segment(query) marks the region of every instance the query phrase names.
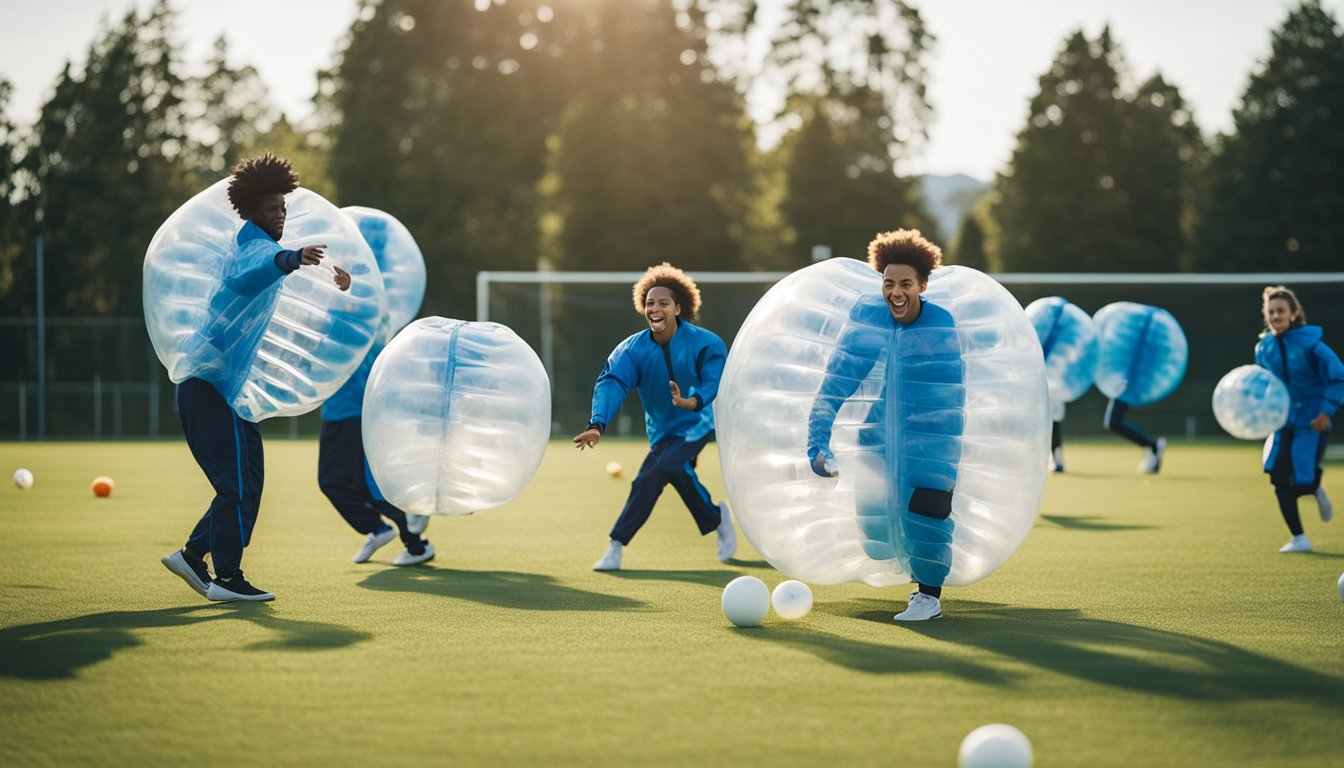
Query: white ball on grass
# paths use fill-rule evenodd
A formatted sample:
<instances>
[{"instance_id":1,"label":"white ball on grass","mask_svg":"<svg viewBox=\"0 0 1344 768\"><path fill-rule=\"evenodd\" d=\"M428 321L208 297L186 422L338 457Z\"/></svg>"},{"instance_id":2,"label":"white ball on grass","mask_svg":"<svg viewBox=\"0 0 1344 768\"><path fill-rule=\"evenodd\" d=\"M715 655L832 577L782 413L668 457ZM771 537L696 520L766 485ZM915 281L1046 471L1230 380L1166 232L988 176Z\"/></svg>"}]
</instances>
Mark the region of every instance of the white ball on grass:
<instances>
[{"instance_id":1,"label":"white ball on grass","mask_svg":"<svg viewBox=\"0 0 1344 768\"><path fill-rule=\"evenodd\" d=\"M811 610L813 603L813 596L809 587L803 582L796 580L786 580L778 585L773 591L771 601L776 614L785 619L798 619L807 615Z\"/></svg>"},{"instance_id":2,"label":"white ball on grass","mask_svg":"<svg viewBox=\"0 0 1344 768\"><path fill-rule=\"evenodd\" d=\"M1032 749L1029 739L1016 727L1005 724L988 724L975 729L964 738L960 747L958 759L960 768L1029 768L1032 762Z\"/></svg>"},{"instance_id":3,"label":"white ball on grass","mask_svg":"<svg viewBox=\"0 0 1344 768\"><path fill-rule=\"evenodd\" d=\"M770 593L764 582L755 577L741 576L731 581L724 589L721 604L724 615L730 622L739 627L755 627L760 625L768 612L770 604Z\"/></svg>"},{"instance_id":4,"label":"white ball on grass","mask_svg":"<svg viewBox=\"0 0 1344 768\"><path fill-rule=\"evenodd\" d=\"M18 489L25 490L31 489L34 483L34 477L32 472L26 468L18 468L13 475L13 480Z\"/></svg>"}]
</instances>

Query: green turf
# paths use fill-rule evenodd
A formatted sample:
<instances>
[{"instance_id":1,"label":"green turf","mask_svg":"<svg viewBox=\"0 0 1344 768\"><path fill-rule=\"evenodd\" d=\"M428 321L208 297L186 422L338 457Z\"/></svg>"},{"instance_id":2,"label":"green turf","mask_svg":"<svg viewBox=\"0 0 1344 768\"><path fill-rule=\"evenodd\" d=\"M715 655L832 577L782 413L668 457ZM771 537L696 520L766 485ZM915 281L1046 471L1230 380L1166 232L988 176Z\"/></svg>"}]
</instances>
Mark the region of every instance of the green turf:
<instances>
[{"instance_id":1,"label":"green turf","mask_svg":"<svg viewBox=\"0 0 1344 768\"><path fill-rule=\"evenodd\" d=\"M1253 444L1172 445L1160 477L1135 475L1140 450L1117 441L1067 446L1070 474L1050 477L1037 527L1005 566L978 584L945 592L943 620L913 626L891 623L907 591L852 585L815 587L816 608L803 620L736 629L719 612L720 588L737 575L755 574L772 586L784 578L744 545L736 562L721 566L671 489L626 555L626 571L609 575L591 571L629 485L602 470L613 458L632 470L643 456L641 443L606 441L592 454L553 442L535 481L514 503L470 517L434 519L428 532L439 558L426 568L394 569L395 543L365 566L349 562L360 541L321 497L315 482L316 443L273 440L267 444L268 483L258 528L243 563L250 579L279 595L272 605L208 605L157 562L181 543L209 498L209 488L182 443L0 444L0 470L31 467L38 481L31 491L0 490L0 765L219 765L952 766L963 735L985 722L1011 722L1031 737L1038 766L1338 766L1344 763L1344 605L1335 589L1344 561L1344 521L1322 526L1311 499L1301 505L1315 555L1280 555L1286 536ZM702 456L701 475L717 494L722 484L713 447ZM88 482L103 473L119 482L110 499L93 498ZM1327 486L1344 502L1344 465L1327 466Z\"/></svg>"}]
</instances>

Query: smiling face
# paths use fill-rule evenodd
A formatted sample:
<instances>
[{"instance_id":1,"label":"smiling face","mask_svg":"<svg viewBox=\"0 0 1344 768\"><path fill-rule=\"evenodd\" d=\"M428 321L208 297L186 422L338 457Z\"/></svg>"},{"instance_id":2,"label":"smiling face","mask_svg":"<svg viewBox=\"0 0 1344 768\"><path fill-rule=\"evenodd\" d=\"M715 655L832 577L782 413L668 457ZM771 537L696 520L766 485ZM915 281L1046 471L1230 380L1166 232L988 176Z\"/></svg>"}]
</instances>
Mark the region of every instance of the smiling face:
<instances>
[{"instance_id":1,"label":"smiling face","mask_svg":"<svg viewBox=\"0 0 1344 768\"><path fill-rule=\"evenodd\" d=\"M273 193L262 196L252 213L251 220L275 240L279 241L283 233L287 210L284 195L279 193Z\"/></svg>"},{"instance_id":2,"label":"smiling face","mask_svg":"<svg viewBox=\"0 0 1344 768\"><path fill-rule=\"evenodd\" d=\"M1280 335L1290 328L1299 313L1292 310L1288 301L1281 298L1274 298L1266 301L1262 309L1262 313L1267 327L1276 335Z\"/></svg>"},{"instance_id":3,"label":"smiling face","mask_svg":"<svg viewBox=\"0 0 1344 768\"><path fill-rule=\"evenodd\" d=\"M905 324L913 323L918 317L922 309L919 297L927 288L927 282L921 282L918 273L912 265L893 263L887 266L883 272L882 295L894 319L898 322Z\"/></svg>"},{"instance_id":4,"label":"smiling face","mask_svg":"<svg viewBox=\"0 0 1344 768\"><path fill-rule=\"evenodd\" d=\"M656 286L649 289L645 296L644 307L644 315L655 340L664 342L676 332L681 309L672 290L662 286Z\"/></svg>"}]
</instances>

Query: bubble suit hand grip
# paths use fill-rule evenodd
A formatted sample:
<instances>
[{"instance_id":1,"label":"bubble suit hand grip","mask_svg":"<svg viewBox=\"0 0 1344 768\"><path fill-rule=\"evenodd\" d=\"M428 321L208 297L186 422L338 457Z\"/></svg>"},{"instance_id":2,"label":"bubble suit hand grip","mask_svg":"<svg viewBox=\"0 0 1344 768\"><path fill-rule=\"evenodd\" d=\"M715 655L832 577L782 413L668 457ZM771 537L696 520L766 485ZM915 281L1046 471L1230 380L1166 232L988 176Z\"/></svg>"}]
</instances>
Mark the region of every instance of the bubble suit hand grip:
<instances>
[{"instance_id":1,"label":"bubble suit hand grip","mask_svg":"<svg viewBox=\"0 0 1344 768\"><path fill-rule=\"evenodd\" d=\"M283 249L299 249L309 245L328 245L321 265L304 266L284 277L277 267L275 280L258 292L231 286L228 279L241 254L236 238L244 223L228 204L226 178L190 199L161 226L147 250L143 270L143 300L147 328L157 355L175 384L194 376L211 382L220 390L240 417L255 422L274 416L293 416L313 410L344 383L370 348L386 307L384 292L373 255L352 222L319 195L301 188L288 196ZM334 264L351 274L351 287L344 293L334 284Z\"/></svg>"},{"instance_id":2,"label":"bubble suit hand grip","mask_svg":"<svg viewBox=\"0 0 1344 768\"><path fill-rule=\"evenodd\" d=\"M1025 308L1025 313L1035 329L1043 350L1047 379L1053 411L1062 411L1064 405L1081 397L1091 386L1094 380L1098 356L1097 328L1092 319L1081 308L1058 296L1036 299Z\"/></svg>"},{"instance_id":3,"label":"bubble suit hand grip","mask_svg":"<svg viewBox=\"0 0 1344 768\"><path fill-rule=\"evenodd\" d=\"M857 305L875 304L886 313L880 294L881 277L864 262L839 257L804 268L777 283L754 308L732 343L716 408L716 429L725 482L740 527L757 551L788 577L818 585L858 580L877 587L908 583L909 552L876 552L857 511L861 498L887 493L904 478L887 476L894 461L902 474L921 464L922 455L892 456L920 442L920 414L937 410L937 403L906 402L885 410L886 415L906 414L910 418L890 420L884 433L870 419L886 393L887 366L878 361L837 413L830 442L839 470L838 479L820 478L808 465L809 420L830 361ZM954 523L946 585L970 584L993 571L1017 549L1033 525L1044 486L1049 435L1048 396L1041 346L1020 305L1003 287L981 272L961 267L934 270L925 298L952 314L962 365L961 431L950 517ZM904 376L898 356L890 361L896 374ZM925 391L938 400L939 389Z\"/></svg>"},{"instance_id":4,"label":"bubble suit hand grip","mask_svg":"<svg viewBox=\"0 0 1344 768\"><path fill-rule=\"evenodd\" d=\"M350 206L339 209L352 220L371 249L382 277L386 293L388 322L380 335L380 341L385 343L416 316L423 300L427 283L427 274L422 252L408 229L392 215L376 209L358 206Z\"/></svg>"},{"instance_id":5,"label":"bubble suit hand grip","mask_svg":"<svg viewBox=\"0 0 1344 768\"><path fill-rule=\"evenodd\" d=\"M1180 325L1170 313L1160 308L1128 302L1116 302L1103 307L1093 316L1098 332L1099 355L1096 374L1096 386L1107 397L1132 405L1145 405L1159 401L1174 391L1183 379L1188 360L1188 343Z\"/></svg>"},{"instance_id":6,"label":"bubble suit hand grip","mask_svg":"<svg viewBox=\"0 0 1344 768\"><path fill-rule=\"evenodd\" d=\"M404 511L416 514L463 515L505 504L528 484L539 466L550 435L551 400L548 376L536 353L509 328L500 324L429 317L412 322L389 343L372 368L363 402L362 438L370 469L385 499Z\"/></svg>"},{"instance_id":7,"label":"bubble suit hand grip","mask_svg":"<svg viewBox=\"0 0 1344 768\"><path fill-rule=\"evenodd\" d=\"M1236 438L1251 440L1262 439L1276 432L1287 423L1292 401L1287 389L1280 379L1264 368L1256 365L1243 365L1232 370L1217 383L1212 398L1212 406L1217 421L1222 428Z\"/></svg>"}]
</instances>

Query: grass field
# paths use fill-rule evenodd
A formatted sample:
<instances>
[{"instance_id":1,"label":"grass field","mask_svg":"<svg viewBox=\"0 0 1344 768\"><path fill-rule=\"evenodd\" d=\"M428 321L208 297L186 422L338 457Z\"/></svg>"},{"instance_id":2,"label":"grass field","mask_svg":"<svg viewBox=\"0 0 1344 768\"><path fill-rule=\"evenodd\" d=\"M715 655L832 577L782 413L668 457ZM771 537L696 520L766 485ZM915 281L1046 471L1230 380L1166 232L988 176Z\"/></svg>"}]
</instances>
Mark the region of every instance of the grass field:
<instances>
[{"instance_id":1,"label":"grass field","mask_svg":"<svg viewBox=\"0 0 1344 768\"><path fill-rule=\"evenodd\" d=\"M258 527L243 564L251 581L279 595L270 605L207 604L157 561L181 543L209 499L208 486L182 443L0 444L0 469L30 467L38 483L26 493L6 483L0 496L0 765L204 765L953 766L962 736L985 722L1011 722L1031 737L1039 766L1344 766L1344 603L1335 590L1344 562L1344 520L1322 526L1312 499L1301 504L1316 554L1280 555L1286 536L1253 444L1172 444L1161 476L1137 476L1138 449L1118 441L1067 445L1070 473L1050 477L1036 528L1004 567L976 585L944 592L944 619L910 626L891 622L907 590L815 585L816 607L805 619L734 629L719 612L721 588L739 574L757 575L772 587L784 579L743 543L737 561L721 565L670 488L616 574L592 572L629 484L605 475L606 461L637 467L645 445L607 440L592 454L554 442L531 486L511 504L470 517L434 519L428 532L439 558L425 567L394 568L395 542L364 566L349 562L360 541L315 487L316 442L272 440L266 445L268 481ZM723 488L713 446L701 457L702 478L717 495ZM92 497L88 482L103 473L119 483L110 499ZM1327 465L1326 486L1344 503L1344 464Z\"/></svg>"}]
</instances>

